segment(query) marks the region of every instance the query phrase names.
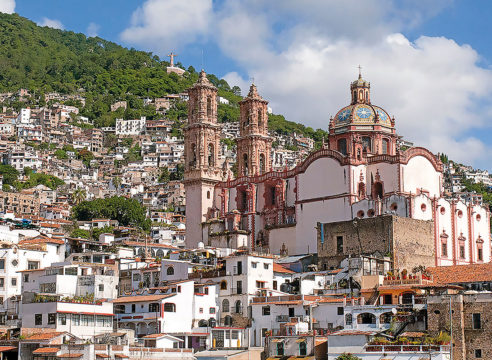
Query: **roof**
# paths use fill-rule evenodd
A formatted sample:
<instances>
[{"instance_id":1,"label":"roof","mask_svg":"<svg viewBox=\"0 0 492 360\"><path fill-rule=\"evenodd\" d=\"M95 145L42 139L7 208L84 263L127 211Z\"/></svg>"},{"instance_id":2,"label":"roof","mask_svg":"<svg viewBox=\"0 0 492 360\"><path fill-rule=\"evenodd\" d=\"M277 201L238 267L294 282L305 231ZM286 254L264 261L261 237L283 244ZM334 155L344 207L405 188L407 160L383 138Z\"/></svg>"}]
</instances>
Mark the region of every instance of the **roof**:
<instances>
[{"instance_id":1,"label":"roof","mask_svg":"<svg viewBox=\"0 0 492 360\"><path fill-rule=\"evenodd\" d=\"M283 264L292 263L299 261L303 259L312 256L309 254L304 254L306 255L287 256L289 257L282 258L277 260L277 263Z\"/></svg>"},{"instance_id":2,"label":"roof","mask_svg":"<svg viewBox=\"0 0 492 360\"><path fill-rule=\"evenodd\" d=\"M275 262L273 264L273 271L279 273L292 274L296 273L295 272L289 269L288 269L281 265Z\"/></svg>"},{"instance_id":3,"label":"roof","mask_svg":"<svg viewBox=\"0 0 492 360\"><path fill-rule=\"evenodd\" d=\"M426 269L433 277L435 283L446 284L468 283L479 282L488 282L492 281L492 263L486 263L484 264L456 265L452 266L431 267Z\"/></svg>"},{"instance_id":4,"label":"roof","mask_svg":"<svg viewBox=\"0 0 492 360\"><path fill-rule=\"evenodd\" d=\"M110 356L106 354L99 353L95 355L97 356L95 357L100 358L111 358Z\"/></svg>"},{"instance_id":5,"label":"roof","mask_svg":"<svg viewBox=\"0 0 492 360\"><path fill-rule=\"evenodd\" d=\"M66 244L63 240L51 238L46 236L40 235L33 238L22 240L18 242L19 245L40 244L47 243L51 243L61 245Z\"/></svg>"},{"instance_id":6,"label":"roof","mask_svg":"<svg viewBox=\"0 0 492 360\"><path fill-rule=\"evenodd\" d=\"M121 359L125 358L129 358L130 357L124 354L120 354L116 353L118 354L114 354L115 358L123 358Z\"/></svg>"},{"instance_id":7,"label":"roof","mask_svg":"<svg viewBox=\"0 0 492 360\"><path fill-rule=\"evenodd\" d=\"M83 354L81 353L75 353L69 354L71 353L64 353L66 354L61 354L56 357L59 358L79 358L83 356Z\"/></svg>"},{"instance_id":8,"label":"roof","mask_svg":"<svg viewBox=\"0 0 492 360\"><path fill-rule=\"evenodd\" d=\"M139 302L143 302L160 300L171 297L175 295L175 293L171 294L157 295L155 295L130 296L122 297L115 299L110 302L114 303L120 303Z\"/></svg>"},{"instance_id":9,"label":"roof","mask_svg":"<svg viewBox=\"0 0 492 360\"><path fill-rule=\"evenodd\" d=\"M353 330L349 329L347 330L342 330L331 333L330 336L348 336L365 335L372 336L370 335L374 335L377 333L374 331L367 331Z\"/></svg>"},{"instance_id":10,"label":"roof","mask_svg":"<svg viewBox=\"0 0 492 360\"><path fill-rule=\"evenodd\" d=\"M33 354L51 354L56 353L61 350L59 349L61 348L47 347L42 347L33 351Z\"/></svg>"},{"instance_id":11,"label":"roof","mask_svg":"<svg viewBox=\"0 0 492 360\"><path fill-rule=\"evenodd\" d=\"M44 333L40 333L34 334L26 338L25 341L42 340L50 340L66 333L67 332L42 332Z\"/></svg>"},{"instance_id":12,"label":"roof","mask_svg":"<svg viewBox=\"0 0 492 360\"><path fill-rule=\"evenodd\" d=\"M17 347L13 346L0 346L0 352L8 351L17 350Z\"/></svg>"}]
</instances>

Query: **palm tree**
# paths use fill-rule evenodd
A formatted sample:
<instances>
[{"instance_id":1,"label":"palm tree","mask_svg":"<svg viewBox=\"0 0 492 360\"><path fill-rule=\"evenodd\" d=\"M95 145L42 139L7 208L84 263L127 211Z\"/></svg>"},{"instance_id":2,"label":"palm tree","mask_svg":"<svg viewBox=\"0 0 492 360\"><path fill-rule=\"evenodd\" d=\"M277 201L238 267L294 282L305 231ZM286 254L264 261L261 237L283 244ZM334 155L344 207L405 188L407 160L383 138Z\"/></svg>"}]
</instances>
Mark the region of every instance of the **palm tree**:
<instances>
[{"instance_id":1,"label":"palm tree","mask_svg":"<svg viewBox=\"0 0 492 360\"><path fill-rule=\"evenodd\" d=\"M72 202L76 205L77 205L86 200L86 195L87 197L86 190L78 188L72 193Z\"/></svg>"},{"instance_id":2,"label":"palm tree","mask_svg":"<svg viewBox=\"0 0 492 360\"><path fill-rule=\"evenodd\" d=\"M117 194L119 194L120 188L122 181L120 177L119 176L115 176L114 178L113 176L112 182L116 189Z\"/></svg>"}]
</instances>

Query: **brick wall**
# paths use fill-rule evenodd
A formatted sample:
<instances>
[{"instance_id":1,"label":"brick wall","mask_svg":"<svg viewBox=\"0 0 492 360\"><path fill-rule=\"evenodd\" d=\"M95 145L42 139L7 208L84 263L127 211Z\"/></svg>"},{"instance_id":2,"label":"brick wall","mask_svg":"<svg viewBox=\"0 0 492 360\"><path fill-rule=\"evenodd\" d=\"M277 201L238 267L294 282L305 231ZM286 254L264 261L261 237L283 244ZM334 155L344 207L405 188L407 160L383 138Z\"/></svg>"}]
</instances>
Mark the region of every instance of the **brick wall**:
<instances>
[{"instance_id":1,"label":"brick wall","mask_svg":"<svg viewBox=\"0 0 492 360\"><path fill-rule=\"evenodd\" d=\"M390 254L395 264L395 269L405 269L409 270L418 265L435 266L434 248L433 221L426 221L400 217L393 215L385 215L369 218L323 224L324 242L321 242L321 235L320 226L318 226L317 235L319 263L319 269L338 267L341 261L349 256L357 256L361 254L369 255L378 252L382 255ZM342 237L343 247L338 243L337 237Z\"/></svg>"}]
</instances>

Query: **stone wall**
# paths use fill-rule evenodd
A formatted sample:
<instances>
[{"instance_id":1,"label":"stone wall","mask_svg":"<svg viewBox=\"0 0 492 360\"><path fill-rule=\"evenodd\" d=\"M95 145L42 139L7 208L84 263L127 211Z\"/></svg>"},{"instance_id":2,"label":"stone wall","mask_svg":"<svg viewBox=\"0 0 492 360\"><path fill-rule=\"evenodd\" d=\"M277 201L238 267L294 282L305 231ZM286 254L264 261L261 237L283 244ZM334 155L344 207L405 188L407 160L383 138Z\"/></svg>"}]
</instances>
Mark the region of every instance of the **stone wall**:
<instances>
[{"instance_id":1,"label":"stone wall","mask_svg":"<svg viewBox=\"0 0 492 360\"><path fill-rule=\"evenodd\" d=\"M492 294L482 294L458 295L452 295L452 321L453 345L453 360L459 360L472 359L476 358L476 350L481 351L481 358L486 359L492 359L492 326L491 318L492 310ZM441 330L450 333L449 297L433 296L428 298L428 330L433 335L437 335ZM480 328L475 329L473 325L473 314L480 314Z\"/></svg>"},{"instance_id":2,"label":"stone wall","mask_svg":"<svg viewBox=\"0 0 492 360\"><path fill-rule=\"evenodd\" d=\"M337 268L342 260L349 256L381 254L383 256L388 254L394 262L394 268L411 271L416 266L420 265L427 266L435 266L434 233L433 235L434 222L401 217L393 215L385 215L371 218L329 223L318 225L317 234L319 269ZM323 226L324 241L321 242L321 226Z\"/></svg>"}]
</instances>

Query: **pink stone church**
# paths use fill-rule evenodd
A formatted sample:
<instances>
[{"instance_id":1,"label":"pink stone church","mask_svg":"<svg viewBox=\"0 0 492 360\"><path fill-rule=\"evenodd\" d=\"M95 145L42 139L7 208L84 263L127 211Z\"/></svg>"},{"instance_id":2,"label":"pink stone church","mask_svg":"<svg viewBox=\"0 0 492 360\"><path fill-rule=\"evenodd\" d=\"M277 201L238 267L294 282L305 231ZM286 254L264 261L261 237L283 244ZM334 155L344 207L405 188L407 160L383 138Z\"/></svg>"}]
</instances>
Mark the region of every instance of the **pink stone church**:
<instances>
[{"instance_id":1,"label":"pink stone church","mask_svg":"<svg viewBox=\"0 0 492 360\"><path fill-rule=\"evenodd\" d=\"M489 262L491 254L490 239L490 215L487 208L479 204L443 197L443 166L438 157L426 149L419 147L402 150L398 147L395 120L382 108L371 103L370 83L360 77L350 85L350 105L343 107L329 123L329 137L320 149L312 152L303 162L291 169L279 172L271 171L271 153L272 139L268 133L267 101L260 96L255 85L251 85L248 95L240 102L240 135L237 139L237 178L233 178L228 165L219 157L221 126L217 121L217 90L201 71L198 81L189 91L188 125L185 130L186 239L188 247L197 247L200 243L215 247L294 254L317 253L317 227L319 223L350 221L392 214L396 216L433 222L435 265L447 265Z\"/></svg>"}]
</instances>

